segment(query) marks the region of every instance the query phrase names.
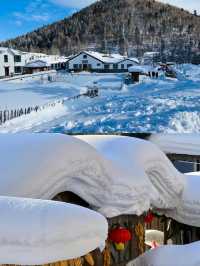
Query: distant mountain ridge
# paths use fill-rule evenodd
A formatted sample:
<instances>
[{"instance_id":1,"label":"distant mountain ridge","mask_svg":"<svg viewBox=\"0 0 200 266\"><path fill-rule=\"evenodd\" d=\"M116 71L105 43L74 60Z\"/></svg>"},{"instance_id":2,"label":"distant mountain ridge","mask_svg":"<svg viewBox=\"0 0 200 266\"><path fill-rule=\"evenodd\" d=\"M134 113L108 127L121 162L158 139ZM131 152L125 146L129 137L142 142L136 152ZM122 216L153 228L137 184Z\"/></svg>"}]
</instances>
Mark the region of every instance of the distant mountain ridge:
<instances>
[{"instance_id":1,"label":"distant mountain ridge","mask_svg":"<svg viewBox=\"0 0 200 266\"><path fill-rule=\"evenodd\" d=\"M83 9L70 17L36 30L32 32L14 39L1 43L1 46L7 46L27 51L42 52L54 54L70 55L85 49L95 49L101 51L117 51L123 54L127 53L132 56L140 56L146 51L158 51L161 55L161 60L170 60L180 62L189 62L200 63L200 17L194 15L182 9L166 4L161 3L154 0L101 0L88 7Z\"/></svg>"}]
</instances>

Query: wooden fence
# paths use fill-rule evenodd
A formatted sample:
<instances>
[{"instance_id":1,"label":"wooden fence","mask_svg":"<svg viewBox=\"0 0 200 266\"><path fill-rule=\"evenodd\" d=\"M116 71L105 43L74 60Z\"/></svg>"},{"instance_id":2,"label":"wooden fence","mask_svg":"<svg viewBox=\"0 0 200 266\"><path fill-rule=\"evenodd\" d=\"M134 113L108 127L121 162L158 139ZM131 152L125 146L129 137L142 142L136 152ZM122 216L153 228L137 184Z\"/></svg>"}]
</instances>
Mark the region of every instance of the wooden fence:
<instances>
[{"instance_id":1,"label":"wooden fence","mask_svg":"<svg viewBox=\"0 0 200 266\"><path fill-rule=\"evenodd\" d=\"M64 104L66 101L79 99L81 97L88 97L93 98L98 96L98 90L96 89L90 89L85 93L70 97L67 97L63 99L59 100L56 101L52 103L48 103L42 106L38 106L38 105L31 107L23 107L15 109L9 110L8 109L0 111L0 125L1 125L7 121L8 121L21 116L23 115L27 115L33 112L38 112L50 107L54 107L58 104Z\"/></svg>"}]
</instances>

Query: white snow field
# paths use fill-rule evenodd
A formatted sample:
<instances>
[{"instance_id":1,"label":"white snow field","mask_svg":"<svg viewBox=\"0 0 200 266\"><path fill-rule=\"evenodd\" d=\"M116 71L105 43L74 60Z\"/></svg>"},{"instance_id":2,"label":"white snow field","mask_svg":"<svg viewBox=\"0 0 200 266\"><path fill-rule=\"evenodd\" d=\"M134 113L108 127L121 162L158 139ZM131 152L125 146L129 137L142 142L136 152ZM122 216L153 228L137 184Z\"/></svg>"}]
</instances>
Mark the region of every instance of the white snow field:
<instances>
[{"instance_id":1,"label":"white snow field","mask_svg":"<svg viewBox=\"0 0 200 266\"><path fill-rule=\"evenodd\" d=\"M200 257L199 253L200 245L200 240L199 242L195 242L191 244L185 245L168 245L159 247L146 252L142 255L132 262L128 263L127 266L199 266L200 264Z\"/></svg>"},{"instance_id":2,"label":"white snow field","mask_svg":"<svg viewBox=\"0 0 200 266\"><path fill-rule=\"evenodd\" d=\"M21 132L25 131L38 132L62 132L75 133L80 132L84 133L105 132L165 132L169 133L174 132L182 133L199 132L200 126L200 66L196 66L187 64L189 65L177 66L178 75L178 79L173 79L165 78L161 75L159 79L155 79L143 78L139 84L131 85L123 85L125 74L94 74L84 73L76 75L66 74L63 76L60 75L57 82L39 81L25 81L16 83L0 82L0 109L34 105L35 104L39 105L69 96L76 95L85 90L87 85L91 85L95 83L100 89L100 96L94 99L84 98L64 102L67 112L61 113L57 116L43 121L39 113L37 121L30 122L24 117L13 124L8 123L0 127L0 132ZM24 124L20 123L24 118ZM40 121L38 126L38 119Z\"/></svg>"},{"instance_id":3,"label":"white snow field","mask_svg":"<svg viewBox=\"0 0 200 266\"><path fill-rule=\"evenodd\" d=\"M123 214L133 214L140 215L152 208L157 209L168 216L176 219L177 221L191 225L200 226L200 196L197 189L200 185L200 180L198 173L192 177L179 173L161 150L155 145L148 141L141 140L134 138L114 136L81 136L73 137L60 134L31 134L25 133L23 134L0 134L0 147L1 151L0 158L0 195L5 196L9 196L30 198L51 199L56 195L65 191L71 191L78 195L86 201L95 209L107 217L114 217Z\"/></svg>"},{"instance_id":4,"label":"white snow field","mask_svg":"<svg viewBox=\"0 0 200 266\"><path fill-rule=\"evenodd\" d=\"M98 248L104 248L107 237L108 227L106 219L102 215L91 210L74 205L60 202L42 200L7 197L0 197L0 209L1 213L0 234L0 241L1 245L0 252L0 260L1 264L28 265L41 265L80 257Z\"/></svg>"}]
</instances>

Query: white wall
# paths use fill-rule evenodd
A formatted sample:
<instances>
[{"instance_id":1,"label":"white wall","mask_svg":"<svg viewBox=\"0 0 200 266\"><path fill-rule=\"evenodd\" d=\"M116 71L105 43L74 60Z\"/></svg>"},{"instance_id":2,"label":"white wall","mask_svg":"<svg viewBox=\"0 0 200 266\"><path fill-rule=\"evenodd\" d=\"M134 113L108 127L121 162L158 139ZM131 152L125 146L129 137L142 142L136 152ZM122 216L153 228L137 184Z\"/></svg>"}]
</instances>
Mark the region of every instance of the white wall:
<instances>
[{"instance_id":1,"label":"white wall","mask_svg":"<svg viewBox=\"0 0 200 266\"><path fill-rule=\"evenodd\" d=\"M134 65L139 65L137 63L131 60L127 59L123 61L118 64L118 69L122 69L121 65L123 64L124 65L124 69L128 69L130 66L128 65L136 66Z\"/></svg>"},{"instance_id":2,"label":"white wall","mask_svg":"<svg viewBox=\"0 0 200 266\"><path fill-rule=\"evenodd\" d=\"M6 50L2 50L2 52L0 49L0 77L4 77L5 75L5 67L9 67L9 71L11 75L12 72L14 75L14 59L13 55ZM8 57L8 62L4 62L4 56L7 55Z\"/></svg>"},{"instance_id":3,"label":"white wall","mask_svg":"<svg viewBox=\"0 0 200 266\"><path fill-rule=\"evenodd\" d=\"M87 58L84 58L85 53L81 53L80 55L69 61L69 70L73 70L74 68L74 64L78 64L76 65L83 64L85 60L86 62L87 60L87 64L90 65L91 65L92 69L104 69L104 64L99 61L96 59L88 55L87 54Z\"/></svg>"}]
</instances>

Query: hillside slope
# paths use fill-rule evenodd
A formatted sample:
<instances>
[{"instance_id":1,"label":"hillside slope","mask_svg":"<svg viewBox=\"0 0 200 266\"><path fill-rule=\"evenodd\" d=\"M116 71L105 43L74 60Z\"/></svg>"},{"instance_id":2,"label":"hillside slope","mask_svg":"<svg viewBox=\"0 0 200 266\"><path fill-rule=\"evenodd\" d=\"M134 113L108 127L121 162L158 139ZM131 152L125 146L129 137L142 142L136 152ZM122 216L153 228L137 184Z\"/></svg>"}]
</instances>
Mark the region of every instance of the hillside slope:
<instances>
[{"instance_id":1,"label":"hillside slope","mask_svg":"<svg viewBox=\"0 0 200 266\"><path fill-rule=\"evenodd\" d=\"M123 53L127 52L132 55L137 56L142 55L144 51L156 50L161 52L162 59L166 58L169 60L188 62L192 61L196 62L200 61L200 18L181 9L152 0L102 0L84 9L70 17L17 38L1 44L28 51L39 51L49 53L58 53L68 55L83 49L93 48L101 50L117 50Z\"/></svg>"}]
</instances>

